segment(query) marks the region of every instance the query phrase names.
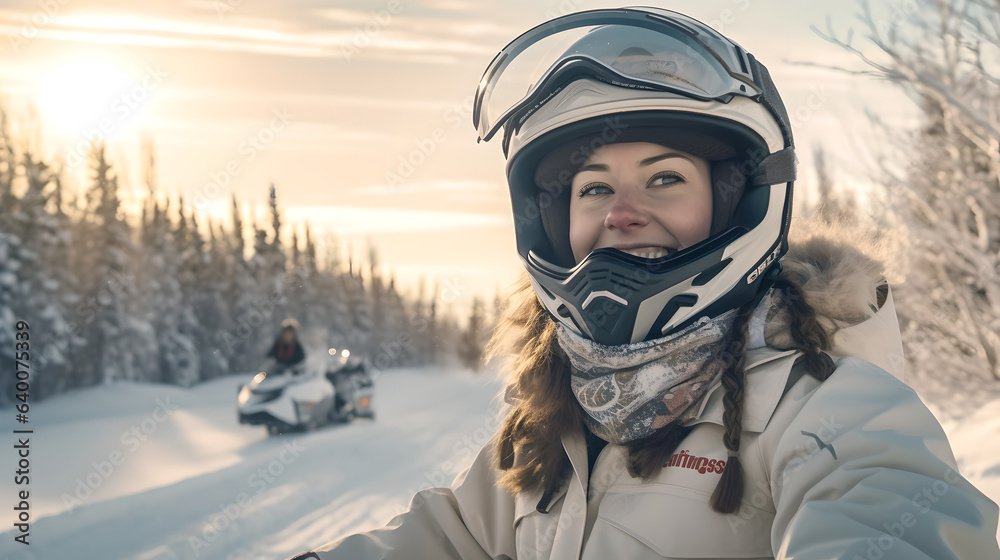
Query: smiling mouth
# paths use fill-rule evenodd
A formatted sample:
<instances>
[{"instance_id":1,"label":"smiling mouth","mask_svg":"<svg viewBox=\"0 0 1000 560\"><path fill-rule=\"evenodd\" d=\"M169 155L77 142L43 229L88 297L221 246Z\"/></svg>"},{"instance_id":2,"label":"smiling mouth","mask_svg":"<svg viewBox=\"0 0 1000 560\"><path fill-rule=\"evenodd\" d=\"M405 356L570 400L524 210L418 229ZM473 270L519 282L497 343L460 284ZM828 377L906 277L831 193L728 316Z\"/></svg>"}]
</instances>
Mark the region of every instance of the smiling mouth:
<instances>
[{"instance_id":1,"label":"smiling mouth","mask_svg":"<svg viewBox=\"0 0 1000 560\"><path fill-rule=\"evenodd\" d=\"M619 250L638 257L649 259L656 259L676 252L678 249L656 246L645 246L647 247L624 248L616 248Z\"/></svg>"}]
</instances>

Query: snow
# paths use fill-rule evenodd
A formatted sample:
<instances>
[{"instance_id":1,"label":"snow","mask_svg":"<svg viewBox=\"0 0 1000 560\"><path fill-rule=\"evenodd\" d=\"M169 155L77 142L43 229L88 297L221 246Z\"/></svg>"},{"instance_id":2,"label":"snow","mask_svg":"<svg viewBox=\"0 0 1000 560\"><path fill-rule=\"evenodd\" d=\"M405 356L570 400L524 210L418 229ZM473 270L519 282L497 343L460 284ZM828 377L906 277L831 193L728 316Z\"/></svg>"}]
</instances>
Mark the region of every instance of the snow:
<instances>
[{"instance_id":1,"label":"snow","mask_svg":"<svg viewBox=\"0 0 1000 560\"><path fill-rule=\"evenodd\" d=\"M961 421L943 424L959 465L959 471L982 492L995 502L1000 504L1000 399L989 402ZM1000 530L997 538L1000 540Z\"/></svg>"},{"instance_id":2,"label":"snow","mask_svg":"<svg viewBox=\"0 0 1000 560\"><path fill-rule=\"evenodd\" d=\"M109 558L138 560L195 559L280 559L348 534L384 526L394 515L404 511L413 493L422 488L448 485L498 427L499 383L495 372L442 371L426 368L387 370L376 379L375 420L326 427L313 432L267 437L264 428L238 425L235 406L237 388L249 375L229 376L188 389L165 385L120 382L61 395L31 407L31 547L14 543L15 530L0 534L0 559ZM964 475L995 502L1000 498L1000 402L996 399L961 421L944 425ZM5 476L0 483L0 504L14 502L13 477Z\"/></svg>"},{"instance_id":3,"label":"snow","mask_svg":"<svg viewBox=\"0 0 1000 560\"><path fill-rule=\"evenodd\" d=\"M263 427L240 426L236 414L236 390L250 375L230 376L188 389L165 385L121 382L64 394L31 407L31 417L30 547L14 542L15 530L0 534L0 558L19 559L79 558L162 559L224 559L285 558L348 533L377 528L405 509L413 493L423 488L449 485L498 427L499 381L494 373L424 369L385 370L376 380L375 421L357 420L348 425L330 426L311 432L269 437ZM15 504L13 476L5 476L0 484L0 503Z\"/></svg>"}]
</instances>

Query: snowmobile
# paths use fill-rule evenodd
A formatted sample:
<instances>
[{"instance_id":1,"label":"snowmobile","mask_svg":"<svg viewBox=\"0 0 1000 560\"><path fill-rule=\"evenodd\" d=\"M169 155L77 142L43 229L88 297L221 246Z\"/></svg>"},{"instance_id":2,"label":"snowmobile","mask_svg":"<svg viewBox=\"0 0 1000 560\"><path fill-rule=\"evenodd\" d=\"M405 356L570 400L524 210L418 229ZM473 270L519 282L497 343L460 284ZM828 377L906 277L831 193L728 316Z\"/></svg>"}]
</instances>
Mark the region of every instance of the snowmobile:
<instances>
[{"instance_id":1,"label":"snowmobile","mask_svg":"<svg viewBox=\"0 0 1000 560\"><path fill-rule=\"evenodd\" d=\"M360 358L350 356L349 351L343 350L338 358L335 354L335 350L331 349L331 358L328 362L325 375L334 386L336 393L334 397L336 413L333 417L335 421L346 422L355 417L374 419L374 411L371 405L374 388L373 380L366 361Z\"/></svg>"},{"instance_id":2,"label":"snowmobile","mask_svg":"<svg viewBox=\"0 0 1000 560\"><path fill-rule=\"evenodd\" d=\"M311 430L329 423L347 422L354 417L375 418L371 403L373 383L365 361L350 357L346 349L338 359L331 348L331 358L322 369L309 368L303 363L290 367L282 366L272 359L254 377L250 383L240 386L237 397L239 424L264 425L270 434Z\"/></svg>"}]
</instances>

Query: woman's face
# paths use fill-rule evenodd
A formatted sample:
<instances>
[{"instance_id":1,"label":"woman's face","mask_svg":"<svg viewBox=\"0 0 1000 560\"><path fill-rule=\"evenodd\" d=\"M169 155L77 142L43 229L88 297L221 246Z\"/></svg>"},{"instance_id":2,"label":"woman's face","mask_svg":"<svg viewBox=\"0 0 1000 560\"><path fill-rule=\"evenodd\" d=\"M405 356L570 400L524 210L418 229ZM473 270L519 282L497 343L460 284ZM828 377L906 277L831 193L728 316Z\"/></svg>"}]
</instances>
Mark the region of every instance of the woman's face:
<instances>
[{"instance_id":1,"label":"woman's face","mask_svg":"<svg viewBox=\"0 0 1000 560\"><path fill-rule=\"evenodd\" d=\"M293 331L289 330L284 330L281 334L281 341L285 343L290 343L294 341L295 335Z\"/></svg>"},{"instance_id":2,"label":"woman's face","mask_svg":"<svg viewBox=\"0 0 1000 560\"><path fill-rule=\"evenodd\" d=\"M637 142L606 145L594 151L572 180L569 235L572 251L577 264L594 249L612 247L644 258L654 258L689 247L708 238L712 216L712 194L709 163L704 159L652 143Z\"/></svg>"}]
</instances>

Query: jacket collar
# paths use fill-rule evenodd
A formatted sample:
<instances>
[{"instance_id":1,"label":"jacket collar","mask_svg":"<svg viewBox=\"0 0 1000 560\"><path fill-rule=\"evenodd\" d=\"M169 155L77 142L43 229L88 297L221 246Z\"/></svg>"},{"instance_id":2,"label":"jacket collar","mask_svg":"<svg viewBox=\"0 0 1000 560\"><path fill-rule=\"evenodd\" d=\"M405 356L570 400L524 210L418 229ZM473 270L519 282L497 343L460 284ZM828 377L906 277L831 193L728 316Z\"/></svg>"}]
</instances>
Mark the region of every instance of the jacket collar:
<instances>
[{"instance_id":1,"label":"jacket collar","mask_svg":"<svg viewBox=\"0 0 1000 560\"><path fill-rule=\"evenodd\" d=\"M761 433L766 426L783 393L783 390L795 360L802 353L795 350L779 350L768 346L748 351L745 369L746 377L742 418L742 426L745 431ZM693 419L684 423L689 426L703 422L710 422L723 425L724 403L724 389L717 379L701 402L699 414Z\"/></svg>"}]
</instances>

